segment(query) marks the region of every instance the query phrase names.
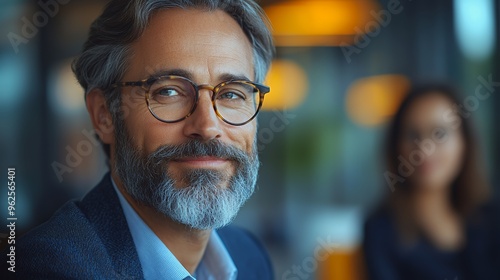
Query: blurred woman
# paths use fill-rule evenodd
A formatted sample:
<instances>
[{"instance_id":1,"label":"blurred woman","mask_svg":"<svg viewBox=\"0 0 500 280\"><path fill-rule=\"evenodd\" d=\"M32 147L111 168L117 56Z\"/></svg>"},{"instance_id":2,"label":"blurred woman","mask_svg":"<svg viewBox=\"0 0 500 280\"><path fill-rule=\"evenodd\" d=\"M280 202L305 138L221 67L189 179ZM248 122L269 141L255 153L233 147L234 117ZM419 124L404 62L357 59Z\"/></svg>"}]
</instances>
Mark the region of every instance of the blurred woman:
<instances>
[{"instance_id":1,"label":"blurred woman","mask_svg":"<svg viewBox=\"0 0 500 280\"><path fill-rule=\"evenodd\" d=\"M391 192L382 206L366 221L365 228L364 251L369 277L374 280L411 279L425 280L500 279L497 271L500 264L498 239L500 238L490 217L492 212L487 203L491 195L469 120L473 112L468 111L458 99L454 89L439 85L430 85L412 89L403 102L390 125L385 149L388 168L384 175Z\"/></svg>"}]
</instances>

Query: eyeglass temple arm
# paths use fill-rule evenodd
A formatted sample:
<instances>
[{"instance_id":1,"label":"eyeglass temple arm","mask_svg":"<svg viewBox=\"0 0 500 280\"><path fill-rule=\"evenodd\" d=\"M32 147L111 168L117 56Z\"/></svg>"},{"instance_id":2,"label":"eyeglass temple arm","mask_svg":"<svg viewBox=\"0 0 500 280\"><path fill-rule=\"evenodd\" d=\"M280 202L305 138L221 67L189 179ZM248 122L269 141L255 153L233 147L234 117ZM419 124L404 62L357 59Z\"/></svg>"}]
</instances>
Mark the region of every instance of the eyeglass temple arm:
<instances>
[{"instance_id":1,"label":"eyeglass temple arm","mask_svg":"<svg viewBox=\"0 0 500 280\"><path fill-rule=\"evenodd\" d=\"M256 88L257 87L261 93L265 94L270 92L270 87L263 85L259 84L255 84Z\"/></svg>"}]
</instances>

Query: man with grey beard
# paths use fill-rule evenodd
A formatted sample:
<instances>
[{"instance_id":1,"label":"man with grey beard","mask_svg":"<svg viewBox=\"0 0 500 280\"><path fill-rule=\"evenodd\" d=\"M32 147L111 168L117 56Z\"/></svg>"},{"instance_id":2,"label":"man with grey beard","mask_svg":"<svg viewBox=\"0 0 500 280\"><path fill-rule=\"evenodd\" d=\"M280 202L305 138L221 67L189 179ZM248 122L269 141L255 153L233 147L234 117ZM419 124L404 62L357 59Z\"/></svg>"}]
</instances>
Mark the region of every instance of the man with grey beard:
<instances>
[{"instance_id":1,"label":"man with grey beard","mask_svg":"<svg viewBox=\"0 0 500 280\"><path fill-rule=\"evenodd\" d=\"M244 230L228 225L254 191L259 165L256 145L257 115L270 88L262 84L269 67L274 49L266 19L260 7L252 0L112 0L93 24L81 55L74 60L73 69L78 80L84 89L87 108L95 131L109 159L110 171L95 188L80 201L69 201L48 221L19 239L16 245L16 272L12 276L22 279L273 279L272 267L266 252L257 240Z\"/></svg>"}]
</instances>

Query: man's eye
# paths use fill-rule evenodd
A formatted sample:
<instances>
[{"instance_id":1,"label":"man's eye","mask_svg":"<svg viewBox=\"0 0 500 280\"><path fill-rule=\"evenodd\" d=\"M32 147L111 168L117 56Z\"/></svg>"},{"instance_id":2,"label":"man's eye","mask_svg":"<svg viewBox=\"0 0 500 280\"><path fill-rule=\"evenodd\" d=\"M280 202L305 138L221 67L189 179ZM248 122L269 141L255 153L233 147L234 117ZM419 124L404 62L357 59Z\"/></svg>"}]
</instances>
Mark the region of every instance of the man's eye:
<instances>
[{"instance_id":1,"label":"man's eye","mask_svg":"<svg viewBox=\"0 0 500 280\"><path fill-rule=\"evenodd\" d=\"M170 97L177 96L181 95L179 91L177 89L171 88L163 88L156 91L155 94L164 97Z\"/></svg>"},{"instance_id":2,"label":"man's eye","mask_svg":"<svg viewBox=\"0 0 500 280\"><path fill-rule=\"evenodd\" d=\"M242 99L240 100L245 100L246 98L241 94L235 93L237 92L233 92L229 91L231 92L225 92L219 95L218 99L235 100Z\"/></svg>"}]
</instances>

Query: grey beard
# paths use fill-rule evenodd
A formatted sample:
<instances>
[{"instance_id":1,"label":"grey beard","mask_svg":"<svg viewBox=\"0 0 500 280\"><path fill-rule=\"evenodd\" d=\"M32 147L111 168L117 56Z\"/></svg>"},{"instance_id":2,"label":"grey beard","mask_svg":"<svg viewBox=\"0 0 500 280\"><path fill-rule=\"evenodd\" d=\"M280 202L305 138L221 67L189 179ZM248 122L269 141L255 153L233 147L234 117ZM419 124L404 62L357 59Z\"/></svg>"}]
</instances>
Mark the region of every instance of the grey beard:
<instances>
[{"instance_id":1,"label":"grey beard","mask_svg":"<svg viewBox=\"0 0 500 280\"><path fill-rule=\"evenodd\" d=\"M168 145L162 146L152 153L144 156L134 146L129 135L123 127L116 129L117 136L115 170L122 180L125 190L139 203L151 207L160 213L179 223L194 229L203 230L221 227L230 223L234 218L241 207L254 192L258 173L259 163L256 148L256 143L254 143L253 152L250 156L243 151L217 140L202 142L198 140L192 140L179 145ZM201 156L211 156L229 159L234 163L235 174L231 175L213 169L194 169L186 173L181 180L183 184L174 180L172 175L167 172L170 161L186 157L198 157Z\"/></svg>"}]
</instances>

